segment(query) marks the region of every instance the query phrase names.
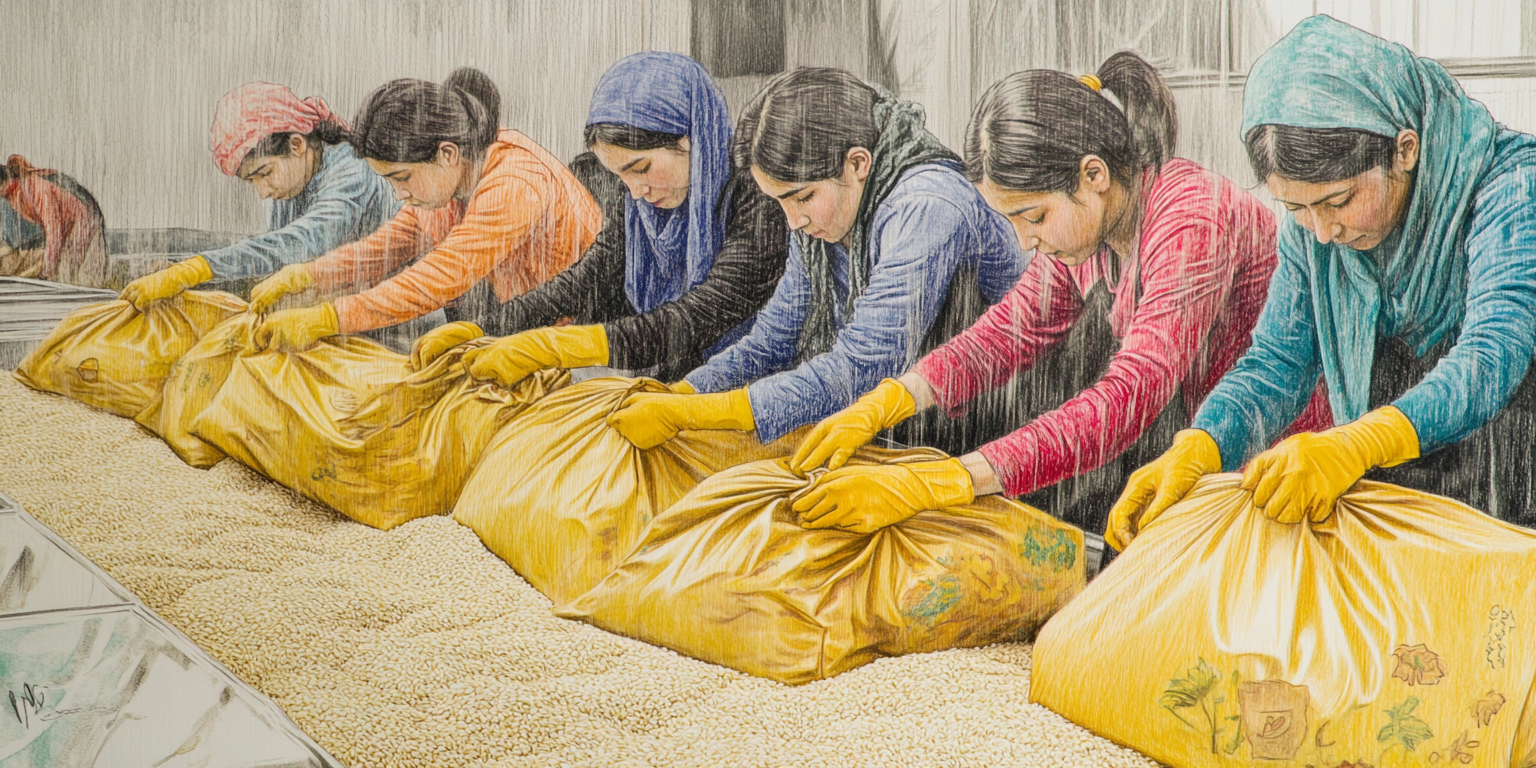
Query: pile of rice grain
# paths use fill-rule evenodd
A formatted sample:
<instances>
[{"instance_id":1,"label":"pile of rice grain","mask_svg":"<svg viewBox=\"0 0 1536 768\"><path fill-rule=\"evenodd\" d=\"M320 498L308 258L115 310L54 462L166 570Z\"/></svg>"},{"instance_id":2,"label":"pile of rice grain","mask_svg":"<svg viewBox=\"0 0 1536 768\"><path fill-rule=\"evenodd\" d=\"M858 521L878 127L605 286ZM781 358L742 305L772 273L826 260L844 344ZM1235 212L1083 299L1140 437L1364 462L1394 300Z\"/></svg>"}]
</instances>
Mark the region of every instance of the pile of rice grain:
<instances>
[{"instance_id":1,"label":"pile of rice grain","mask_svg":"<svg viewBox=\"0 0 1536 768\"><path fill-rule=\"evenodd\" d=\"M1109 743L1028 702L1030 646L1004 645L882 660L829 680L792 689L552 616L549 602L482 546L473 533L445 517L422 519L387 532L368 528L301 498L230 460L206 471L186 467L165 445L132 422L60 397L32 392L0 372L0 490L59 533L247 681L273 698L312 737L352 768L469 765L742 766L1154 766L1149 759Z\"/></svg>"}]
</instances>

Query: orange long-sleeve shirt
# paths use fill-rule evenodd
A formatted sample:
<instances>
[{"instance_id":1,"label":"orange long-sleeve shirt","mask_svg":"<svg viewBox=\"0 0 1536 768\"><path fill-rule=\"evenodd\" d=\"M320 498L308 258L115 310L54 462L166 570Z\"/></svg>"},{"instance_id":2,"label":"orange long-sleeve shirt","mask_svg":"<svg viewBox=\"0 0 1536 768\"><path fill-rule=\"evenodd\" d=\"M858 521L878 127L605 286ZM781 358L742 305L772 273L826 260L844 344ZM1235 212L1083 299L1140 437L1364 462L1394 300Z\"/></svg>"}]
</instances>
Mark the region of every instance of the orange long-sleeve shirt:
<instances>
[{"instance_id":1,"label":"orange long-sleeve shirt","mask_svg":"<svg viewBox=\"0 0 1536 768\"><path fill-rule=\"evenodd\" d=\"M334 301L342 333L355 333L400 323L426 314L451 302L488 276L498 300L504 302L538 286L574 263L595 239L601 225L601 209L568 169L534 141L517 131L503 130L488 149L480 180L467 205L455 200L443 209L430 210L408 205L368 237L334 250L311 263L311 272L322 291L368 288Z\"/></svg>"}]
</instances>

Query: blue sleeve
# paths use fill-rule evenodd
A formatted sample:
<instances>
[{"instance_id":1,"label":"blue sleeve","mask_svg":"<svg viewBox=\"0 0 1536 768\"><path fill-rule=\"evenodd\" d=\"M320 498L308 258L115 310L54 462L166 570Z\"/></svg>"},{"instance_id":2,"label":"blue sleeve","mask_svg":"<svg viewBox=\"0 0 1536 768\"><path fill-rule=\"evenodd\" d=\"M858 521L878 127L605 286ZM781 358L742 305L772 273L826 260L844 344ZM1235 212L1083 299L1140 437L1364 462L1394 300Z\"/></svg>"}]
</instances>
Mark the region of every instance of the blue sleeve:
<instances>
[{"instance_id":1,"label":"blue sleeve","mask_svg":"<svg viewBox=\"0 0 1536 768\"><path fill-rule=\"evenodd\" d=\"M980 291L989 303L996 304L1015 287L1035 256L1035 251L1024 252L1010 223L1001 214L982 203L980 207L982 218L980 229L981 245L978 249L980 260L978 274Z\"/></svg>"},{"instance_id":2,"label":"blue sleeve","mask_svg":"<svg viewBox=\"0 0 1536 768\"><path fill-rule=\"evenodd\" d=\"M377 187L382 181L362 162L338 162L338 166L326 172L315 190L306 191L313 199L302 215L281 227L230 246L203 254L216 277L229 279L270 274L287 265L311 261L332 250L367 235L394 212L383 209L390 208L391 196ZM284 203L274 203L274 219L279 218L278 210ZM373 220L374 227L361 227L364 219Z\"/></svg>"},{"instance_id":3,"label":"blue sleeve","mask_svg":"<svg viewBox=\"0 0 1536 768\"><path fill-rule=\"evenodd\" d=\"M898 376L914 363L921 342L946 297L950 281L959 264L976 249L975 231L958 206L938 195L925 193L910 196L898 205L881 206L872 229L872 246L878 242L878 261L873 265L866 288L855 302L852 321L838 331L832 349L789 370L751 383L749 393L759 439L767 442L846 407L885 378Z\"/></svg>"},{"instance_id":4,"label":"blue sleeve","mask_svg":"<svg viewBox=\"0 0 1536 768\"><path fill-rule=\"evenodd\" d=\"M1253 331L1250 347L1201 404L1192 426L1210 433L1219 448L1224 472L1235 470L1268 445L1298 417L1309 401L1321 372L1309 280L1302 260L1306 258L1308 231L1289 219L1284 225L1279 247L1278 265L1269 285L1267 299Z\"/></svg>"},{"instance_id":5,"label":"blue sleeve","mask_svg":"<svg viewBox=\"0 0 1536 768\"><path fill-rule=\"evenodd\" d=\"M1498 177L1478 192L1469 220L1466 244L1468 262L1466 307L1458 339L1423 380L1394 403L1414 426L1419 438L1421 455L1459 441L1498 415L1525 377L1536 345L1536 168L1522 167Z\"/></svg>"},{"instance_id":6,"label":"blue sleeve","mask_svg":"<svg viewBox=\"0 0 1536 768\"><path fill-rule=\"evenodd\" d=\"M788 256L784 273L772 297L755 317L751 331L744 337L712 357L702 366L687 375L685 379L698 393L721 392L739 388L761 378L790 368L796 356L811 292L806 270L795 238L790 238Z\"/></svg>"}]
</instances>

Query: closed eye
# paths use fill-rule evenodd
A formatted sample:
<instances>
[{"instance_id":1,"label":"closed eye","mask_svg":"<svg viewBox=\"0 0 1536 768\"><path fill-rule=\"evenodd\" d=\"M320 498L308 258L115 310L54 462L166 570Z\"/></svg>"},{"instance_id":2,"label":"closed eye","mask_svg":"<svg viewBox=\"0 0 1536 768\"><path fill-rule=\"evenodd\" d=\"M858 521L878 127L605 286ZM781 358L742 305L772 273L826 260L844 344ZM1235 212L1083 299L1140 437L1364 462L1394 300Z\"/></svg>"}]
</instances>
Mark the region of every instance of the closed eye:
<instances>
[{"instance_id":1,"label":"closed eye","mask_svg":"<svg viewBox=\"0 0 1536 768\"><path fill-rule=\"evenodd\" d=\"M1037 225L1042 224L1045 217L1043 213L1038 219L1030 219L1025 216L1024 221L1030 224Z\"/></svg>"},{"instance_id":2,"label":"closed eye","mask_svg":"<svg viewBox=\"0 0 1536 768\"><path fill-rule=\"evenodd\" d=\"M811 191L804 196L796 199L796 202L803 203L808 202L814 196L815 192Z\"/></svg>"}]
</instances>

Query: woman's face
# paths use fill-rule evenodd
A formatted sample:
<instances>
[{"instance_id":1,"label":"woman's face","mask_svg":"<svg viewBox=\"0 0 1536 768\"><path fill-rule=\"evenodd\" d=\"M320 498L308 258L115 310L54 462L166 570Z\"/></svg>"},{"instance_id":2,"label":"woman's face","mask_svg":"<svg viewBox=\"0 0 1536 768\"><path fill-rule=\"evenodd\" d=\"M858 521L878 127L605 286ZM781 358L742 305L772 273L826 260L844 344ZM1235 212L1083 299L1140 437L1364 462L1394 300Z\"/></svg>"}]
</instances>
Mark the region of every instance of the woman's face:
<instances>
[{"instance_id":1,"label":"woman's face","mask_svg":"<svg viewBox=\"0 0 1536 768\"><path fill-rule=\"evenodd\" d=\"M684 135L675 147L664 147L645 150L632 150L600 142L594 144L591 149L605 168L618 176L628 188L632 198L643 201L661 209L673 209L681 206L687 199L690 181L690 139Z\"/></svg>"},{"instance_id":2,"label":"woman's face","mask_svg":"<svg viewBox=\"0 0 1536 768\"><path fill-rule=\"evenodd\" d=\"M1070 266L1082 264L1094 256L1103 245L1107 203L1106 196L1113 182L1103 161L1094 155L1083 158L1077 191L1070 194L1063 192L1027 192L999 187L988 178L977 184L977 189L990 207L1004 216L1013 227L1021 247L1027 251L1032 250Z\"/></svg>"},{"instance_id":3,"label":"woman's face","mask_svg":"<svg viewBox=\"0 0 1536 768\"><path fill-rule=\"evenodd\" d=\"M262 157L247 157L237 170L237 177L252 184L262 199L279 200L290 200L302 193L307 186L317 166L315 159L311 157L310 146L303 136L295 135L290 137L287 154Z\"/></svg>"},{"instance_id":4,"label":"woman's face","mask_svg":"<svg viewBox=\"0 0 1536 768\"><path fill-rule=\"evenodd\" d=\"M777 200L783 209L790 228L828 242L842 242L853 228L868 175L872 166L872 156L864 147L855 147L847 153L841 175L836 177L812 182L783 182L769 176L756 166L750 168L754 179L763 193Z\"/></svg>"},{"instance_id":5,"label":"woman's face","mask_svg":"<svg viewBox=\"0 0 1536 768\"><path fill-rule=\"evenodd\" d=\"M378 174L390 182L398 199L407 204L429 209L438 209L447 206L461 187L467 170L472 164L459 150L458 146L450 142L441 142L436 158L425 162L399 163L367 158L367 163Z\"/></svg>"},{"instance_id":6,"label":"woman's face","mask_svg":"<svg viewBox=\"0 0 1536 768\"><path fill-rule=\"evenodd\" d=\"M1417 133L1405 131L1399 134L1397 150L1390 167L1377 167L1343 180L1327 183L1314 183L1295 181L1273 174L1266 180L1270 193L1290 211L1297 222L1312 232L1323 245L1335 243L1357 250L1368 250L1380 244L1398 227L1407 209L1413 181L1411 173L1416 164L1419 149Z\"/></svg>"}]
</instances>

